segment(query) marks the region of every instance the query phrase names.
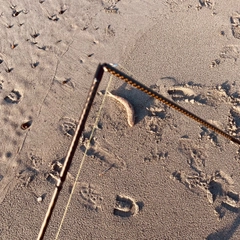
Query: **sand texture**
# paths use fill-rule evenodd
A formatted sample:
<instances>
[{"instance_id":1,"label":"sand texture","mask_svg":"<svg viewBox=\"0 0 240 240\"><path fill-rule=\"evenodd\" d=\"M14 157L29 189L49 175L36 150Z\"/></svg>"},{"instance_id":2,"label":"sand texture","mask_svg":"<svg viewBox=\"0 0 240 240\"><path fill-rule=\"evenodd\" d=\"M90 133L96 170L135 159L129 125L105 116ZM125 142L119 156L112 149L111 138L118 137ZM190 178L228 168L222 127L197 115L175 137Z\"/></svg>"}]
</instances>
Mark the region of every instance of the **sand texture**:
<instances>
[{"instance_id":1,"label":"sand texture","mask_svg":"<svg viewBox=\"0 0 240 240\"><path fill-rule=\"evenodd\" d=\"M0 239L36 239L53 193L55 185L71 142L95 72L99 63L114 63L117 68L167 98L238 139L240 138L240 2L235 0L224 1L216 0L155 0L151 1L95 0L90 1L84 0L58 0L16 1L2 1L0 9L0 210ZM240 153L239 146L196 122L108 73L105 72L64 186L59 197L44 239L55 239L59 229L58 239L97 239L179 239L240 240ZM70 194L72 198L62 225L60 225ZM81 162L80 176L76 179Z\"/></svg>"}]
</instances>

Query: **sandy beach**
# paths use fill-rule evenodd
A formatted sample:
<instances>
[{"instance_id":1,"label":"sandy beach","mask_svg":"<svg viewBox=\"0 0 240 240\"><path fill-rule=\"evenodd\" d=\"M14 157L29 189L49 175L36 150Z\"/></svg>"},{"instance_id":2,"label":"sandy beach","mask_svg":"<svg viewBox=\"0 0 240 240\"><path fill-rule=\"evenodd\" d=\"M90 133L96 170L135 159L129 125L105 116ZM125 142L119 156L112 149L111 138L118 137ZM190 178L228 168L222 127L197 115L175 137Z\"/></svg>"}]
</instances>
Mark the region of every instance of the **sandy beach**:
<instances>
[{"instance_id":1,"label":"sandy beach","mask_svg":"<svg viewBox=\"0 0 240 240\"><path fill-rule=\"evenodd\" d=\"M37 239L44 218L82 111L96 70L99 63L110 63L118 69L170 100L210 123L236 139L240 139L240 3L235 0L224 1L216 0L160 0L147 1L99 0L87 1L41 0L37 1L17 0L2 3L0 13L0 137L0 240ZM46 232L44 239L74 240L107 239L167 239L240 240L240 152L238 144L233 142L117 78L105 72L89 115L75 155Z\"/></svg>"}]
</instances>

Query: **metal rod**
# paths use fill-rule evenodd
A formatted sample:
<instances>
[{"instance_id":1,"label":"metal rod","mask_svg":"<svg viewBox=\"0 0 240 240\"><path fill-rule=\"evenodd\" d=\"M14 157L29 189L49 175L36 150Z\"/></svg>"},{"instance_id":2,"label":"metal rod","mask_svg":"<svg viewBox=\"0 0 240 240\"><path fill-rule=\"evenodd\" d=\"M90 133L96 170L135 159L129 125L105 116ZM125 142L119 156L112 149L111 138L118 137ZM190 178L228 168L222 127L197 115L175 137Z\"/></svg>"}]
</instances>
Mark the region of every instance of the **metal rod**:
<instances>
[{"instance_id":1,"label":"metal rod","mask_svg":"<svg viewBox=\"0 0 240 240\"><path fill-rule=\"evenodd\" d=\"M50 203L46 214L39 232L37 240L41 240L43 239L49 223L55 206L56 206L57 200L67 175L67 173L70 167L76 150L78 145L79 140L84 129L85 124L87 119L94 99L99 85L101 81L104 72L103 68L101 64L99 64L94 77L93 82L89 91L85 106L82 111L76 130L71 143L66 157L58 180Z\"/></svg>"},{"instance_id":2,"label":"metal rod","mask_svg":"<svg viewBox=\"0 0 240 240\"><path fill-rule=\"evenodd\" d=\"M240 140L233 137L220 129L209 123L203 119L185 109L179 105L156 92L129 76L112 66L112 65L105 63L103 66L104 70L108 72L121 79L127 83L156 99L162 102L172 108L191 118L204 126L212 130L230 140L235 143L239 144L240 146Z\"/></svg>"},{"instance_id":3,"label":"metal rod","mask_svg":"<svg viewBox=\"0 0 240 240\"><path fill-rule=\"evenodd\" d=\"M59 177L53 195L43 222L38 236L37 240L42 240L44 236L59 195L65 180L76 150L78 145L79 139L82 133L92 105L94 99L99 85L103 76L104 70L119 78L134 87L154 98L162 102L172 108L191 118L199 123L221 135L235 143L240 144L240 140L235 138L201 118L185 109L179 105L156 92L141 83L117 69L109 64L105 63L103 64L99 64L94 77L93 82L90 89L86 103L81 115L72 141L70 146Z\"/></svg>"}]
</instances>

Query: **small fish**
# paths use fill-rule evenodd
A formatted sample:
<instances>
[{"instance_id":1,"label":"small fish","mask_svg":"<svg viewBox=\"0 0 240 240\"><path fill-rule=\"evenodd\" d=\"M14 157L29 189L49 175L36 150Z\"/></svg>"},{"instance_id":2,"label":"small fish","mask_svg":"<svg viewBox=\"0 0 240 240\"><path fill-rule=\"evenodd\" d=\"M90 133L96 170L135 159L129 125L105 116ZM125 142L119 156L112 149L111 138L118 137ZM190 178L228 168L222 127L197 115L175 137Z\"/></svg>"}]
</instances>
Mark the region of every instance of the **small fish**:
<instances>
[{"instance_id":1,"label":"small fish","mask_svg":"<svg viewBox=\"0 0 240 240\"><path fill-rule=\"evenodd\" d=\"M115 99L119 102L125 107L127 115L127 120L130 127L133 127L135 123L135 115L134 110L131 104L125 99L119 96L113 94L109 92L107 92L107 95Z\"/></svg>"}]
</instances>

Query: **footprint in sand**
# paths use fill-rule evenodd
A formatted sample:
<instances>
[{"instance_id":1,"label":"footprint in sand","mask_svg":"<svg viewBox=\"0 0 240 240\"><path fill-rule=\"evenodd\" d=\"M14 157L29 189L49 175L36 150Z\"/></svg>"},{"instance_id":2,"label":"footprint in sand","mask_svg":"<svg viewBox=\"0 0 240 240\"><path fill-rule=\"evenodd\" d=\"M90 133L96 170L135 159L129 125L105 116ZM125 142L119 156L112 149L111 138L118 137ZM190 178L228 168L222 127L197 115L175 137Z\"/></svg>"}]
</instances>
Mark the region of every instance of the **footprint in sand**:
<instances>
[{"instance_id":1,"label":"footprint in sand","mask_svg":"<svg viewBox=\"0 0 240 240\"><path fill-rule=\"evenodd\" d=\"M122 217L127 217L134 216L138 214L140 209L142 208L142 204L138 203L132 198L128 196L121 195L117 195L116 198L116 204L113 213L114 215Z\"/></svg>"},{"instance_id":2,"label":"footprint in sand","mask_svg":"<svg viewBox=\"0 0 240 240\"><path fill-rule=\"evenodd\" d=\"M168 108L162 106L161 103L158 102L153 105L145 109L148 111L148 114L144 119L143 125L146 127L147 132L156 135L154 136L160 139L161 139L162 135L163 135L163 131L166 125L166 121L164 120L168 120L169 117Z\"/></svg>"},{"instance_id":3,"label":"footprint in sand","mask_svg":"<svg viewBox=\"0 0 240 240\"><path fill-rule=\"evenodd\" d=\"M215 132L209 131L210 130L204 127L201 127L200 138L202 140L209 140L216 146L220 146L217 135ZM217 127L221 129L221 124L219 122L215 121L208 120L208 122Z\"/></svg>"},{"instance_id":4,"label":"footprint in sand","mask_svg":"<svg viewBox=\"0 0 240 240\"><path fill-rule=\"evenodd\" d=\"M94 141L94 142L91 146L87 151L87 155L94 159L95 160L99 161L99 162L104 168L103 172L106 173L106 169L110 170L111 169L117 169L121 170L126 169L127 165L125 160L120 157L116 154L114 152L114 148L108 143L104 141L103 140L100 144L96 141ZM88 139L86 138L83 143L83 145L79 148L84 152L86 149ZM102 175L102 173L98 174L101 175Z\"/></svg>"},{"instance_id":5,"label":"footprint in sand","mask_svg":"<svg viewBox=\"0 0 240 240\"><path fill-rule=\"evenodd\" d=\"M19 103L22 97L22 94L18 91L16 90L12 90L10 94L3 99L8 103L15 104Z\"/></svg>"},{"instance_id":6,"label":"footprint in sand","mask_svg":"<svg viewBox=\"0 0 240 240\"><path fill-rule=\"evenodd\" d=\"M56 160L52 162L50 166L50 170L47 174L47 178L46 176L47 181L51 183L52 184L56 184L57 180L58 181L60 175L60 171L61 172L64 160L64 158L60 159L62 160ZM69 176L69 173L68 174Z\"/></svg>"},{"instance_id":7,"label":"footprint in sand","mask_svg":"<svg viewBox=\"0 0 240 240\"><path fill-rule=\"evenodd\" d=\"M34 179L38 173L35 169L29 167L25 169L20 171L19 172L17 175L17 179L21 181L22 184L20 184L24 187L27 187Z\"/></svg>"},{"instance_id":8,"label":"footprint in sand","mask_svg":"<svg viewBox=\"0 0 240 240\"><path fill-rule=\"evenodd\" d=\"M59 122L60 128L61 133L66 136L71 137L74 135L76 128L76 121L70 118L66 117L62 118Z\"/></svg>"},{"instance_id":9,"label":"footprint in sand","mask_svg":"<svg viewBox=\"0 0 240 240\"><path fill-rule=\"evenodd\" d=\"M171 95L172 99L177 102L184 101L184 102L193 104L196 103L200 105L201 104L207 104L207 101L206 96L203 95L205 94L199 93L199 89L203 88L200 86L190 85L188 86L176 86L168 90L168 94ZM194 91L193 89L194 87Z\"/></svg>"},{"instance_id":10,"label":"footprint in sand","mask_svg":"<svg viewBox=\"0 0 240 240\"><path fill-rule=\"evenodd\" d=\"M165 162L168 157L169 153L166 151L167 152L159 151L158 151L154 150L156 151L151 151L148 156L144 157L144 162L148 162L157 161Z\"/></svg>"},{"instance_id":11,"label":"footprint in sand","mask_svg":"<svg viewBox=\"0 0 240 240\"><path fill-rule=\"evenodd\" d=\"M32 163L33 168L38 169L39 169L42 164L42 158L32 153L29 154L29 158L31 161L31 165Z\"/></svg>"},{"instance_id":12,"label":"footprint in sand","mask_svg":"<svg viewBox=\"0 0 240 240\"><path fill-rule=\"evenodd\" d=\"M178 86L180 87L175 87L169 90L168 89L168 94L171 95L172 95L172 99L175 101L185 101L185 102L189 101L190 103L194 103L194 98L196 95L194 91L190 88L184 87Z\"/></svg>"},{"instance_id":13,"label":"footprint in sand","mask_svg":"<svg viewBox=\"0 0 240 240\"><path fill-rule=\"evenodd\" d=\"M205 162L207 158L207 153L206 155L205 150L195 145L189 140L185 139L187 140L181 140L179 144L179 148L180 152L186 156L187 156L187 162L191 168L195 171L199 173L203 171L205 167Z\"/></svg>"},{"instance_id":14,"label":"footprint in sand","mask_svg":"<svg viewBox=\"0 0 240 240\"><path fill-rule=\"evenodd\" d=\"M238 106L233 106L231 110L230 111L230 115L228 117L228 129L231 135L235 136L239 136L240 132L240 107Z\"/></svg>"},{"instance_id":15,"label":"footprint in sand","mask_svg":"<svg viewBox=\"0 0 240 240\"><path fill-rule=\"evenodd\" d=\"M163 130L165 125L163 121L160 117L156 116L146 116L144 119L144 124L146 127L147 132L148 132L152 134L153 134L160 139L161 139L163 134Z\"/></svg>"},{"instance_id":16,"label":"footprint in sand","mask_svg":"<svg viewBox=\"0 0 240 240\"><path fill-rule=\"evenodd\" d=\"M233 186L234 182L232 178L227 174L224 172L220 170L215 172L210 179L208 183L207 196L209 202L214 206L215 210L215 212L219 218L220 219L224 217L226 210L237 213L239 212L239 194L233 191Z\"/></svg>"},{"instance_id":17,"label":"footprint in sand","mask_svg":"<svg viewBox=\"0 0 240 240\"><path fill-rule=\"evenodd\" d=\"M91 184L87 183L82 183L81 186L80 191L80 195L81 197L80 202L87 208L92 210L96 210L97 211L102 209L101 205L103 200L102 194L101 193L97 187Z\"/></svg>"},{"instance_id":18,"label":"footprint in sand","mask_svg":"<svg viewBox=\"0 0 240 240\"><path fill-rule=\"evenodd\" d=\"M199 190L202 190L210 204L214 207L214 211L218 217L218 219L222 219L224 216L227 210L234 212L239 212L240 207L239 204L239 194L233 191L233 186L234 182L232 178L227 174L221 170L209 175L203 172L199 173L191 174L186 173L182 170L176 171L172 174L174 178L186 186L187 188L196 193L200 195Z\"/></svg>"}]
</instances>

